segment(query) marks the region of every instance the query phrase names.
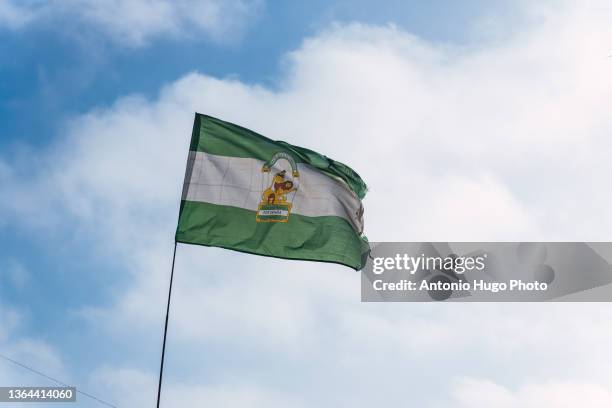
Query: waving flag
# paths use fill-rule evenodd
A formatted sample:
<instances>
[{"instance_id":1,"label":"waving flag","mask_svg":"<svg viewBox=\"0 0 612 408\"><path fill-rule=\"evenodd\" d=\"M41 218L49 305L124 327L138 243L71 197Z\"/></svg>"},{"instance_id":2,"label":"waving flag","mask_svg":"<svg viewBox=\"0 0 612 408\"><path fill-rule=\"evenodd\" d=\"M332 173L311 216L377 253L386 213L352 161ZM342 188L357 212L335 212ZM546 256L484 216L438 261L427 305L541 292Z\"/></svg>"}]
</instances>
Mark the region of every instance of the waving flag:
<instances>
[{"instance_id":1,"label":"waving flag","mask_svg":"<svg viewBox=\"0 0 612 408\"><path fill-rule=\"evenodd\" d=\"M196 114L188 159L176 236L176 242L219 247L272 257L340 263L358 270L363 267L369 247L363 233L363 207L361 201L366 192L366 185L356 172L347 166L318 153L280 141L274 141L242 127L203 114Z\"/></svg>"}]
</instances>

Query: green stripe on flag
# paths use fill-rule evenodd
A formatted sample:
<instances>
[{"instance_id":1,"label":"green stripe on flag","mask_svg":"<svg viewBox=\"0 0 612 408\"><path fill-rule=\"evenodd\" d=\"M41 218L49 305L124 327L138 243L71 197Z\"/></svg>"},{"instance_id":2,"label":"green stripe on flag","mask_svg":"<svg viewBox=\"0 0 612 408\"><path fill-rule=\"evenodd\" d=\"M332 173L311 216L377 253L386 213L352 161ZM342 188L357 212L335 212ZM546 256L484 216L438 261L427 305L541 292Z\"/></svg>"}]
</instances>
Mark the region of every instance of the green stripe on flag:
<instances>
[{"instance_id":1,"label":"green stripe on flag","mask_svg":"<svg viewBox=\"0 0 612 408\"><path fill-rule=\"evenodd\" d=\"M243 127L202 114L196 113L194 124L190 150L204 152L216 155L246 158L253 158L265 161L269 160L275 153L282 152L290 153L298 163L306 163L331 177L337 177L345 181L354 193L362 200L367 192L367 185L356 172L349 167L311 150L292 145L282 141L274 141Z\"/></svg>"},{"instance_id":2,"label":"green stripe on flag","mask_svg":"<svg viewBox=\"0 0 612 408\"><path fill-rule=\"evenodd\" d=\"M201 202L183 201L181 205L181 214L176 234L176 242L219 247L255 254L290 259L308 260L338 263L358 270L363 267L369 247L366 241L358 236L348 222L341 217L331 216L309 217L291 213L288 222L255 222L256 211L230 206L225 206Z\"/></svg>"}]
</instances>

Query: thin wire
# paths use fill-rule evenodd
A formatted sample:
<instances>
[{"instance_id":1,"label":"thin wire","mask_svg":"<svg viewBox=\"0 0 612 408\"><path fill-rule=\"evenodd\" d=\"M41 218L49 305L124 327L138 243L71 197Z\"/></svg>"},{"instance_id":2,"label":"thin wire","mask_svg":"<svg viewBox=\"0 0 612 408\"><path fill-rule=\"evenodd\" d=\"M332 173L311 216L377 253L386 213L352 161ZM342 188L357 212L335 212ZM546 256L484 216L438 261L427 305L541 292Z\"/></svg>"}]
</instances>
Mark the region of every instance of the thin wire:
<instances>
[{"instance_id":1,"label":"thin wire","mask_svg":"<svg viewBox=\"0 0 612 408\"><path fill-rule=\"evenodd\" d=\"M48 379L60 385L67 387L71 387L71 386L61 381L47 375L39 371L17 361L2 354L0 354L0 357L31 372ZM119 408L112 404L98 398L75 387L76 388L76 392L92 399L100 403L113 408Z\"/></svg>"}]
</instances>

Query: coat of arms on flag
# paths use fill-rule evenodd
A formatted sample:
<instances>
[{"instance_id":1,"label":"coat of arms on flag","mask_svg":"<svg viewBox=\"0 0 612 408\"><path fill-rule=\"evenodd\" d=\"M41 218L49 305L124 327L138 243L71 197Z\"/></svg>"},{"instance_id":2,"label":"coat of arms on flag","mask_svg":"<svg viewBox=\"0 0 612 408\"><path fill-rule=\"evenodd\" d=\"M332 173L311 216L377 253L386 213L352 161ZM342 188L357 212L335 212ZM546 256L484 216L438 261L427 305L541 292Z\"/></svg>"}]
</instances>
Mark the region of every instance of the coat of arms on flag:
<instances>
[{"instance_id":1,"label":"coat of arms on flag","mask_svg":"<svg viewBox=\"0 0 612 408\"><path fill-rule=\"evenodd\" d=\"M266 186L262 194L262 199L258 207L256 218L256 222L288 222L293 202L298 188L300 175L297 169L297 164L291 155L283 152L280 152L273 155L272 159L262 166L262 173L270 177L263 177L262 181Z\"/></svg>"}]
</instances>

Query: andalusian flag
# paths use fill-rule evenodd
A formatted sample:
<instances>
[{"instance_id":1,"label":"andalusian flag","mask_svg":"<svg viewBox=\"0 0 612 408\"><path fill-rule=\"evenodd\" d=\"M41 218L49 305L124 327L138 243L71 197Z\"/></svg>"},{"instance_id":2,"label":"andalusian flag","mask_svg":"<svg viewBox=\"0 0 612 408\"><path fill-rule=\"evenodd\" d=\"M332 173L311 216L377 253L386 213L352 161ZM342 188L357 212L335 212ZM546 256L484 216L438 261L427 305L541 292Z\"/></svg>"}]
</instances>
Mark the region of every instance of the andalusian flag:
<instances>
[{"instance_id":1,"label":"andalusian flag","mask_svg":"<svg viewBox=\"0 0 612 408\"><path fill-rule=\"evenodd\" d=\"M361 201L366 192L366 185L356 172L347 166L318 153L280 141L274 141L242 127L203 114L196 114L187 165L176 237L177 242L219 247L255 254L274 257L339 263L358 270L364 266L369 247L363 235L363 207Z\"/></svg>"}]
</instances>

